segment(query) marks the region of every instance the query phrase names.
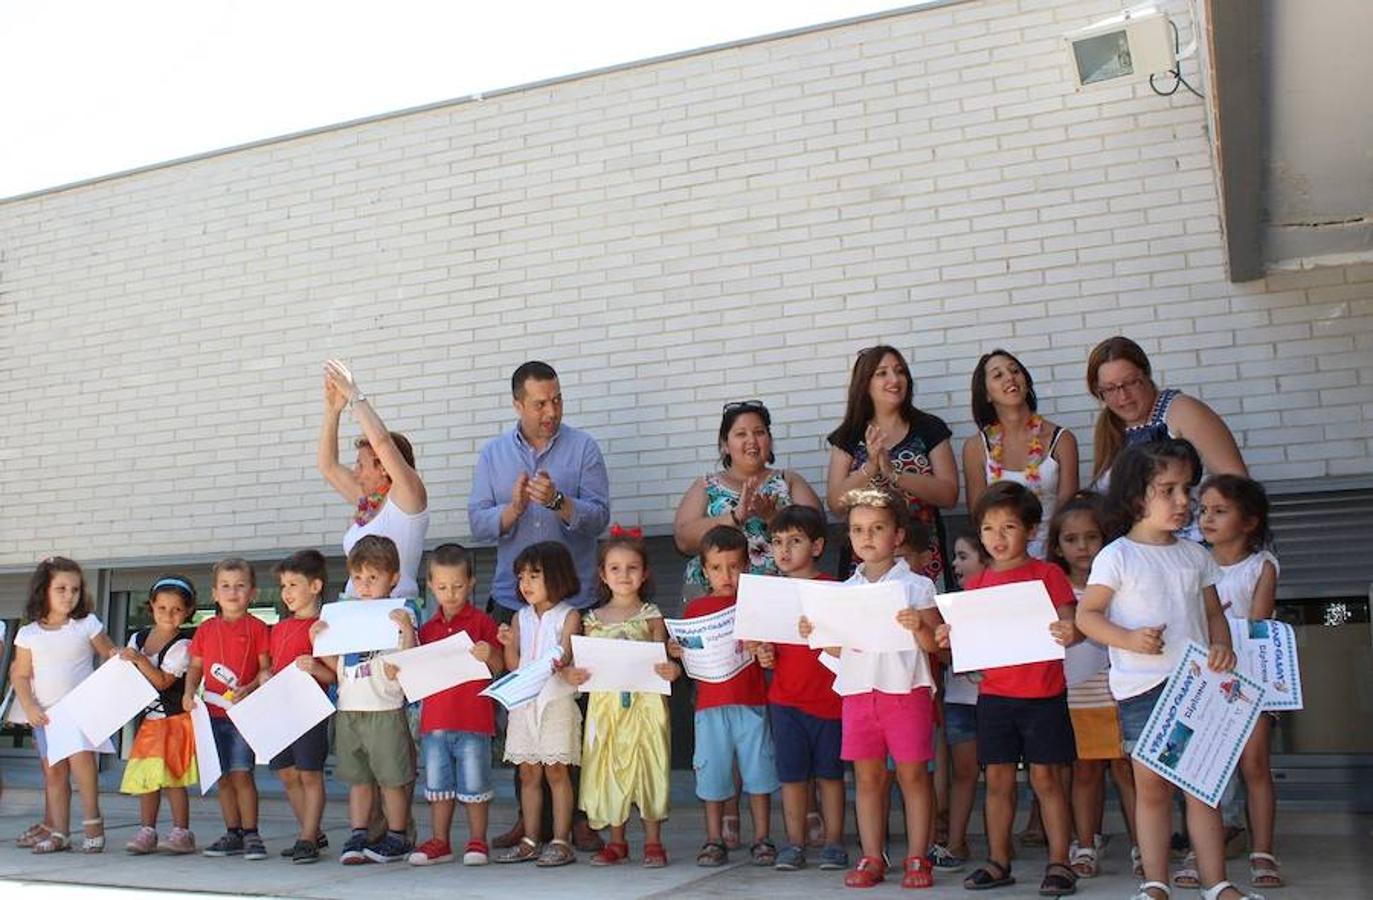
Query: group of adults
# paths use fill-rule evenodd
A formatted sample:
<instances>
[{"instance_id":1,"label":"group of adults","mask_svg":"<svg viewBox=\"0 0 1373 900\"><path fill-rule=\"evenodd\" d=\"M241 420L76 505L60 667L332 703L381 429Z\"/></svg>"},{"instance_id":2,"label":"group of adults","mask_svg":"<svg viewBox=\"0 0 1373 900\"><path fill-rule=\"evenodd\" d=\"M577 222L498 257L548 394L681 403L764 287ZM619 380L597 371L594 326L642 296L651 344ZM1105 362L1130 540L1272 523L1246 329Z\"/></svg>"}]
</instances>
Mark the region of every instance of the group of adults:
<instances>
[{"instance_id":1,"label":"group of adults","mask_svg":"<svg viewBox=\"0 0 1373 900\"><path fill-rule=\"evenodd\" d=\"M971 373L970 405L977 432L962 444L962 480L947 424L917 406L910 365L895 346L879 345L860 349L851 370L843 419L828 436L829 454L824 500L798 471L776 468L771 414L761 399L725 402L717 437L719 469L694 480L678 503L673 532L677 549L691 557L683 577L689 591L706 583L695 556L704 533L719 524L740 529L748 538L752 573L775 571L765 526L775 510L794 503L844 515L843 496L851 489L876 483L904 498L913 519L928 526L931 556L924 573L938 583L947 566L942 512L957 506L961 492L970 508L990 483L1007 479L1023 483L1041 499L1046 524L1055 507L1079 490L1078 442L1072 432L1040 415L1032 374L1010 351L997 349L980 357ZM587 606L594 598L596 541L610 522L609 476L599 445L587 432L562 423L564 400L556 370L535 360L517 367L510 383L516 423L480 449L467 508L472 539L498 548L487 608L498 621L509 621L521 604L511 564L522 549L540 541L563 541L575 559L582 588L573 605ZM409 440L389 430L346 366L332 359L324 367L324 418L319 437L318 468L330 485L356 509L342 541L346 553L364 534L379 534L396 541L402 565L401 595L419 596L418 572L429 525L428 496ZM1203 401L1155 383L1149 358L1135 342L1117 335L1093 347L1086 364L1087 390L1103 404L1094 431L1091 485L1104 487L1114 458L1129 444L1171 436L1192 441L1208 474L1248 474L1232 433ZM349 407L362 431L351 468L339 462L339 421ZM579 822L579 845L597 843ZM1031 550L1042 556L1043 528Z\"/></svg>"}]
</instances>

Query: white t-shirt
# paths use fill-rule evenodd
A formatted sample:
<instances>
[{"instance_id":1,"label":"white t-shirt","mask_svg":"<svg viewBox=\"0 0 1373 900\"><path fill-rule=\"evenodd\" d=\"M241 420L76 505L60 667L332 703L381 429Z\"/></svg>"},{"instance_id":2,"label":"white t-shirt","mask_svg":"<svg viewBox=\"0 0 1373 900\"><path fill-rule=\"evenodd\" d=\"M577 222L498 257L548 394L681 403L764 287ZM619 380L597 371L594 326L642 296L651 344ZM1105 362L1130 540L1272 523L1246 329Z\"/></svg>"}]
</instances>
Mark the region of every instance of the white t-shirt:
<instances>
[{"instance_id":1,"label":"white t-shirt","mask_svg":"<svg viewBox=\"0 0 1373 900\"><path fill-rule=\"evenodd\" d=\"M1198 544L1180 538L1167 545L1143 544L1124 537L1110 543L1095 557L1087 584L1105 586L1114 592L1106 611L1109 622L1126 629L1165 625L1163 653L1156 655L1141 654L1114 647L1109 648L1111 693L1118 701L1140 695L1167 680L1189 641L1210 645L1202 590L1219 582L1222 573L1208 552Z\"/></svg>"},{"instance_id":2,"label":"white t-shirt","mask_svg":"<svg viewBox=\"0 0 1373 900\"><path fill-rule=\"evenodd\" d=\"M139 648L136 643L136 634L130 636L127 646L132 649L139 650L154 666L175 677L180 677L186 673L189 667L191 639L182 634L175 636L160 665L156 664L161 648L151 651ZM161 710L159 701L155 701L148 707L145 719L156 719L165 718L165 713Z\"/></svg>"},{"instance_id":3,"label":"white t-shirt","mask_svg":"<svg viewBox=\"0 0 1373 900\"><path fill-rule=\"evenodd\" d=\"M69 619L59 629L46 629L37 621L22 626L16 635L15 646L27 649L32 656L33 670L33 687L35 698L41 708L47 710L93 672L95 651L92 642L92 638L103 631L103 625L96 615L91 614L81 619Z\"/></svg>"},{"instance_id":4,"label":"white t-shirt","mask_svg":"<svg viewBox=\"0 0 1373 900\"><path fill-rule=\"evenodd\" d=\"M933 687L932 674L926 653L922 650L891 652L867 652L846 648L841 653L833 690L842 696L874 692L906 694L919 687ZM931 580L912 571L904 560L897 560L896 564L876 582L898 581L905 585L908 606L917 609L935 608L935 589ZM844 583L850 585L862 585L872 583L866 578L860 565L854 575ZM889 627L900 627L893 621Z\"/></svg>"},{"instance_id":5,"label":"white t-shirt","mask_svg":"<svg viewBox=\"0 0 1373 900\"><path fill-rule=\"evenodd\" d=\"M387 650L368 653L341 655L337 662L338 685L338 700L337 707L339 711L384 711L403 708L407 701L399 680L386 677L383 661L385 656L398 651ZM406 606L405 610L410 617L412 625L416 624L415 614Z\"/></svg>"},{"instance_id":6,"label":"white t-shirt","mask_svg":"<svg viewBox=\"0 0 1373 900\"><path fill-rule=\"evenodd\" d=\"M400 563L399 581L392 592L392 597L411 598L422 597L416 580L430 518L428 509L415 514L406 513L388 498L376 515L366 525L351 524L343 537L343 548L346 555L362 536L373 534L391 539L396 544ZM353 596L351 577L345 587L344 595Z\"/></svg>"},{"instance_id":7,"label":"white t-shirt","mask_svg":"<svg viewBox=\"0 0 1373 900\"><path fill-rule=\"evenodd\" d=\"M1277 575L1280 570L1278 559L1269 551L1263 550L1252 554L1235 564L1220 566L1221 578L1216 587L1223 609L1228 617L1245 620L1251 618L1254 592L1265 562L1271 562Z\"/></svg>"}]
</instances>

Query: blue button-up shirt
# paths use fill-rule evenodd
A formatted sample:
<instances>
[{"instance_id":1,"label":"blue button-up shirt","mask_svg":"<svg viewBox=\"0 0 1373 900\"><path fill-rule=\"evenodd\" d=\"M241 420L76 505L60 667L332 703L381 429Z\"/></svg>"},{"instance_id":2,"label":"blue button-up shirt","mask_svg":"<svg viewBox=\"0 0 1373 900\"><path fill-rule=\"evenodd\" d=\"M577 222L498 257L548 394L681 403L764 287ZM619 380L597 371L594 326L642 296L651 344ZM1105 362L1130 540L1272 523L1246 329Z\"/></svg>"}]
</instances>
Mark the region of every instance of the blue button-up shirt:
<instances>
[{"instance_id":1,"label":"blue button-up shirt","mask_svg":"<svg viewBox=\"0 0 1373 900\"><path fill-rule=\"evenodd\" d=\"M476 540L497 543L496 567L490 595L505 608L517 609L522 605L512 562L526 546L543 541L557 540L569 547L583 590L569 602L580 609L591 604L596 596L596 541L610 519L608 472L599 447L588 433L562 424L542 453L535 450L525 439L517 425L508 432L488 442L480 451L468 506L469 527ZM571 521L566 524L558 513L531 502L507 533L500 533L501 512L510 500L515 481L522 471L532 479L545 470L573 509Z\"/></svg>"}]
</instances>

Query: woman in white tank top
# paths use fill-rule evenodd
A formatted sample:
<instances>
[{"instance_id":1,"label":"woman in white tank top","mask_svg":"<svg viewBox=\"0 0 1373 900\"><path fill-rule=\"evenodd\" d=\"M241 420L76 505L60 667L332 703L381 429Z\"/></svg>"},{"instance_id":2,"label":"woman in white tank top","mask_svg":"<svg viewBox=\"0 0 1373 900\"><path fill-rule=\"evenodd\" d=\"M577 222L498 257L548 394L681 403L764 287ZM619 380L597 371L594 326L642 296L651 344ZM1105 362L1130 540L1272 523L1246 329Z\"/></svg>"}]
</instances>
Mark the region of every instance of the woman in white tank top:
<instances>
[{"instance_id":1,"label":"woman in white tank top","mask_svg":"<svg viewBox=\"0 0 1373 900\"><path fill-rule=\"evenodd\" d=\"M971 379L972 416L980 431L963 444L963 465L967 502L970 510L989 484L1005 479L1027 486L1038 498L1044 511L1028 548L1032 557L1045 558L1048 523L1058 505L1077 492L1079 483L1077 445L1074 434L1038 415L1032 377L1015 356L1000 348L980 357Z\"/></svg>"}]
</instances>

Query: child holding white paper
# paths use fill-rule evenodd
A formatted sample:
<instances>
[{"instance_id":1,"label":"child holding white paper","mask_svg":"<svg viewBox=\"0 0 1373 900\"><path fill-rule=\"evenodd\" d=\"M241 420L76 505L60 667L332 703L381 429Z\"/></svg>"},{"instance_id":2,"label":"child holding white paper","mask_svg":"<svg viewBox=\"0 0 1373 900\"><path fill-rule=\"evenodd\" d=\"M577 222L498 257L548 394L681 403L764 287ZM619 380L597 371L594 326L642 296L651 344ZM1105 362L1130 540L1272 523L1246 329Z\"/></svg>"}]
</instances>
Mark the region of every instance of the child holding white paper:
<instances>
[{"instance_id":1,"label":"child holding white paper","mask_svg":"<svg viewBox=\"0 0 1373 900\"><path fill-rule=\"evenodd\" d=\"M338 680L338 713L334 716L336 765L335 774L349 785L349 816L351 833L340 854L340 863L347 865L404 861L414 849L407 835L412 784L416 775L415 749L404 710L406 700L394 668L384 663L385 653L416 646L415 616L408 607L391 611L389 620L400 632L396 649L325 657L324 664L334 669ZM400 558L395 542L378 535L363 535L348 553L349 579L358 600L388 599L400 578ZM375 842L368 841L369 819L378 790L387 831ZM322 618L311 626L310 635L313 641L329 626Z\"/></svg>"},{"instance_id":2,"label":"child holding white paper","mask_svg":"<svg viewBox=\"0 0 1373 900\"><path fill-rule=\"evenodd\" d=\"M581 763L581 713L574 699L574 692L562 678L546 681L540 698L509 712L504 760L518 764L521 781L519 796L524 833L518 844L495 862L514 863L533 861L540 867L559 867L576 861L571 839L574 797L569 767ZM498 641L503 645L506 668L513 671L523 664L539 664L553 655L556 668L562 668L570 657L570 637L581 630L581 614L567 601L580 593L580 582L569 549L558 541L543 541L524 548L513 563L519 593L525 602L510 624L498 628ZM539 848L544 781L548 782L553 808L553 832L547 845Z\"/></svg>"},{"instance_id":3,"label":"child holding white paper","mask_svg":"<svg viewBox=\"0 0 1373 900\"><path fill-rule=\"evenodd\" d=\"M231 556L216 563L212 569L213 597L218 613L200 625L192 640L183 698L183 710L190 712L203 679L204 697L222 772L218 785L218 801L227 832L202 851L203 855L213 857L241 855L248 860L265 860L268 854L258 830L258 794L254 777L255 755L227 714L229 706L249 695L258 685L257 674L269 666L269 627L247 611L257 595L254 567L246 560Z\"/></svg>"},{"instance_id":4,"label":"child holding white paper","mask_svg":"<svg viewBox=\"0 0 1373 900\"><path fill-rule=\"evenodd\" d=\"M776 751L777 773L782 785L783 817L788 843L777 856L776 869L786 871L805 868L810 817L808 813L814 785L819 795L819 810L810 814L821 828L823 843L818 859L821 870L843 870L849 861L844 845L845 792L841 757L842 702L833 689L835 674L818 659L822 651L799 644L760 643L755 650L760 666L774 672L768 691L768 711ZM796 504L785 507L772 517L768 525L775 564L783 577L831 581L832 577L819 570L818 561L824 550L826 533L825 515L813 507ZM920 547L927 552L928 540Z\"/></svg>"},{"instance_id":5,"label":"child holding white paper","mask_svg":"<svg viewBox=\"0 0 1373 900\"><path fill-rule=\"evenodd\" d=\"M930 850L930 859L935 870L952 873L964 868L970 855L967 833L975 801L976 787L980 772L977 756L976 737L977 673L954 673L948 652L940 651L943 689L941 693L942 739L947 749L946 772L936 768L936 794L947 779L947 825L941 838L938 834L941 825L936 824L936 840ZM969 532L959 532L952 545L951 568L958 584L965 589L969 580L985 569L980 543Z\"/></svg>"},{"instance_id":6,"label":"child holding white paper","mask_svg":"<svg viewBox=\"0 0 1373 900\"><path fill-rule=\"evenodd\" d=\"M1215 475L1205 480L1200 487L1199 524L1222 575L1216 588L1227 617L1248 621L1272 618L1276 607L1276 591L1279 572L1278 560L1269 549L1271 534L1268 523L1269 506L1266 492L1260 483L1237 475ZM1234 778L1221 801L1227 832L1242 826L1245 803L1251 828L1249 861L1253 886L1273 888L1285 886L1278 860L1273 856L1276 804L1270 757L1270 741L1276 717L1272 713L1260 715L1239 760L1239 770L1248 798L1241 798Z\"/></svg>"},{"instance_id":7,"label":"child holding white paper","mask_svg":"<svg viewBox=\"0 0 1373 900\"><path fill-rule=\"evenodd\" d=\"M322 598L327 586L327 564L322 554L314 550L303 550L292 554L275 567L282 601L289 615L272 626L269 641L270 670L263 670L259 675L260 685L292 664L312 675L323 688L337 680L333 668L313 656L312 627L319 620ZM297 840L282 853L296 865L318 862L320 849L327 846L327 840L320 827L325 804L324 764L329 752L329 721L326 717L270 760L269 767L281 780L299 827Z\"/></svg>"},{"instance_id":8,"label":"child holding white paper","mask_svg":"<svg viewBox=\"0 0 1373 900\"><path fill-rule=\"evenodd\" d=\"M724 830L726 802L735 796L735 770L748 794L755 838L750 850L753 865L770 866L776 863L776 848L770 837L770 794L778 789L774 745L767 723L767 689L761 668L753 660L729 680L718 683L697 681L694 718L696 795L705 803L706 840L696 857L697 866L710 867L722 866L729 860ZM740 575L749 569L749 547L743 532L723 524L707 531L700 541L700 560L710 587L710 594L688 602L683 617L688 619L715 614L735 605ZM681 646L673 639L667 644L667 654L677 660L682 656Z\"/></svg>"},{"instance_id":9,"label":"child holding white paper","mask_svg":"<svg viewBox=\"0 0 1373 900\"><path fill-rule=\"evenodd\" d=\"M890 652L865 652L852 649L825 648L840 659L834 689L842 698L842 758L853 762L856 784L856 809L862 855L855 868L845 875L846 887L871 888L885 879L886 796L891 788L887 760L892 758L906 813L908 849L903 865L902 887L929 888L934 882L928 856L932 815L932 779L927 765L934 757L933 677L928 655L936 650L934 632L941 620L935 607L933 583L896 556L902 544L908 515L905 501L879 490L859 489L844 494L843 505L848 511L848 535L854 554L861 562L846 584L861 585L878 582L899 582L905 589L907 604L893 622L913 632L920 649ZM804 616L799 623L801 635L808 638L813 628ZM874 623L874 627L891 628L892 624Z\"/></svg>"},{"instance_id":10,"label":"child holding white paper","mask_svg":"<svg viewBox=\"0 0 1373 900\"><path fill-rule=\"evenodd\" d=\"M1110 772L1120 798L1126 826L1130 835L1132 863L1138 877L1142 877L1138 847L1134 840L1134 782L1129 758L1121 751L1123 741L1117 708L1109 687L1109 656L1106 648L1092 640L1083 640L1067 648L1064 665L1077 758L1071 770L1070 793L1075 835L1068 862L1079 877L1092 878L1098 873L1098 852L1102 842L1106 771ZM1047 559L1065 571L1077 599L1083 597L1093 560L1103 547L1107 528L1104 503L1099 494L1083 490L1069 499L1054 514L1047 535Z\"/></svg>"},{"instance_id":11,"label":"child holding white paper","mask_svg":"<svg viewBox=\"0 0 1373 900\"><path fill-rule=\"evenodd\" d=\"M469 836L461 862L467 866L485 865L489 860L489 847L486 840L489 808L493 794L491 779L491 744L495 729L494 701L480 694L491 682L488 678L458 684L423 699L420 717L421 750L425 761L425 796L430 805L432 835L409 856L411 865L431 865L452 860L451 831L456 804L461 802L466 814ZM503 654L494 651L498 644L498 629L494 620L471 603L476 584L475 565L471 550L450 542L436 547L428 558L428 586L438 603L438 611L419 629L419 643L428 645L464 632L472 642L470 653L496 676L504 670Z\"/></svg>"},{"instance_id":12,"label":"child holding white paper","mask_svg":"<svg viewBox=\"0 0 1373 900\"><path fill-rule=\"evenodd\" d=\"M977 750L987 783L984 815L989 847L988 862L964 879L966 889L981 890L1012 884L1011 866L1017 766L1023 761L1028 766L1030 782L1040 805L1050 856L1039 890L1042 896L1059 896L1075 893L1076 873L1067 865L1072 815L1059 770L1073 761L1075 751L1062 661L1050 660L984 669L977 690ZM1072 620L1076 600L1066 576L1058 567L1029 556L1028 547L1043 511L1035 493L1017 482L999 481L988 486L973 506L972 519L989 564L983 572L967 581L967 588L974 589L1031 581L1042 581L1059 616L1048 628L1056 641L1066 646L1078 639ZM941 624L936 635L940 647L949 647L951 626Z\"/></svg>"},{"instance_id":13,"label":"child holding white paper","mask_svg":"<svg viewBox=\"0 0 1373 900\"><path fill-rule=\"evenodd\" d=\"M1117 702L1127 751L1132 750L1189 641L1209 646L1208 667L1215 672L1232 670L1236 661L1231 645L1229 628L1215 586L1221 578L1218 566L1202 546L1175 536L1191 517L1191 490L1198 480L1201 462L1189 441L1171 438L1126 448L1112 467L1107 509L1129 523L1125 534L1107 545L1095 558L1077 614L1078 624L1086 636L1110 647L1110 688ZM1173 784L1138 762L1132 760L1136 787L1136 834L1147 879L1132 900L1164 900L1169 896L1168 869ZM1221 812L1188 793L1184 797L1190 839L1194 848L1206 900L1242 900L1247 896L1225 880L1224 837Z\"/></svg>"},{"instance_id":14,"label":"child holding white paper","mask_svg":"<svg viewBox=\"0 0 1373 900\"><path fill-rule=\"evenodd\" d=\"M625 829L633 805L638 807L646 834L642 862L645 868L661 868L669 863L660 834L669 809L670 743L667 698L657 693L590 692L582 756L580 802L592 829L610 828L611 838L591 859L592 866L619 865L630 858ZM609 538L600 545L597 564L599 607L582 614L583 634L592 637L665 643L668 636L659 608L645 600L653 591L646 550L638 529L629 530L613 524ZM658 676L674 682L682 670L676 662L663 662L654 667ZM572 685L584 684L592 673L584 669L568 667L561 674Z\"/></svg>"},{"instance_id":15,"label":"child holding white paper","mask_svg":"<svg viewBox=\"0 0 1373 900\"><path fill-rule=\"evenodd\" d=\"M182 632L182 627L196 609L195 585L184 575L170 574L156 579L149 592L147 603L154 625L135 632L119 655L136 666L159 693L159 697L144 710L122 778L121 792L140 796L140 826L126 846L128 852L141 855L163 850L181 855L196 851L194 835L189 831L189 800L187 787L199 780L191 716L181 708L185 677L190 661L191 637ZM156 826L162 794L166 793L174 824L165 841L159 842Z\"/></svg>"},{"instance_id":16,"label":"child holding white paper","mask_svg":"<svg viewBox=\"0 0 1373 900\"><path fill-rule=\"evenodd\" d=\"M108 740L99 748L80 738L84 749L60 761L49 763L45 727L49 722L45 712L94 671L92 656L108 659L116 651L95 614L81 567L66 557L50 557L41 561L30 580L24 617L29 621L16 634L14 659L11 671L15 696L33 730L45 786L45 819L22 833L17 843L41 855L72 848L67 836L70 819L71 780L74 776L82 802L84 838L77 848L85 852L102 852L105 844L103 821L100 810L96 752L114 752Z\"/></svg>"}]
</instances>

